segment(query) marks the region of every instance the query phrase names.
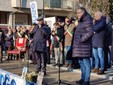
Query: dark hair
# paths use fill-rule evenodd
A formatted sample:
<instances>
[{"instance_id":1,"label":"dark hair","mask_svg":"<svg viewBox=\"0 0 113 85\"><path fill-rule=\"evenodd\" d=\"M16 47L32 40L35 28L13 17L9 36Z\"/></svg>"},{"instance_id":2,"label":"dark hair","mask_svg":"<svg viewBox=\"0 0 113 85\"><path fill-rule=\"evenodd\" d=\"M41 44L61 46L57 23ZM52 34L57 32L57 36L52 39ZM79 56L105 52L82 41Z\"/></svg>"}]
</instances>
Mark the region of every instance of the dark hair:
<instances>
[{"instance_id":1,"label":"dark hair","mask_svg":"<svg viewBox=\"0 0 113 85\"><path fill-rule=\"evenodd\" d=\"M81 9L85 14L87 12L85 8L84 7L80 7L77 9Z\"/></svg>"},{"instance_id":2,"label":"dark hair","mask_svg":"<svg viewBox=\"0 0 113 85\"><path fill-rule=\"evenodd\" d=\"M70 21L70 18L69 17L65 17L65 19L69 19Z\"/></svg>"},{"instance_id":3,"label":"dark hair","mask_svg":"<svg viewBox=\"0 0 113 85\"><path fill-rule=\"evenodd\" d=\"M60 25L58 24L60 23L56 22L52 25Z\"/></svg>"},{"instance_id":4,"label":"dark hair","mask_svg":"<svg viewBox=\"0 0 113 85\"><path fill-rule=\"evenodd\" d=\"M62 18L58 18L57 21L58 22L63 22Z\"/></svg>"}]
</instances>

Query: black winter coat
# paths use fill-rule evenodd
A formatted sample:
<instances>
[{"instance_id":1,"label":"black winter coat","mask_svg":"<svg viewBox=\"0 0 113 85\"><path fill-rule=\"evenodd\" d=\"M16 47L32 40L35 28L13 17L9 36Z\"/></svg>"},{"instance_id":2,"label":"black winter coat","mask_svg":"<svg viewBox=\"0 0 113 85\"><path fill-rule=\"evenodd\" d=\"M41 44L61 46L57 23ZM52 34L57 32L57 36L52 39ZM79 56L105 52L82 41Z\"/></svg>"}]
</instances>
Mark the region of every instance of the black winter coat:
<instances>
[{"instance_id":1,"label":"black winter coat","mask_svg":"<svg viewBox=\"0 0 113 85\"><path fill-rule=\"evenodd\" d=\"M112 29L112 40L111 51L111 60L113 60L113 27ZM113 24L112 23L112 25L113 25Z\"/></svg>"},{"instance_id":2,"label":"black winter coat","mask_svg":"<svg viewBox=\"0 0 113 85\"><path fill-rule=\"evenodd\" d=\"M0 45L3 45L5 40L3 39L5 39L5 35L4 32L0 27Z\"/></svg>"},{"instance_id":3,"label":"black winter coat","mask_svg":"<svg viewBox=\"0 0 113 85\"><path fill-rule=\"evenodd\" d=\"M91 57L92 56L91 52L92 54L92 40L91 39L93 35L93 25L91 16L87 13L85 13L81 18L76 29L74 35L73 46L72 53L73 51L72 56L75 57L81 57L79 58L87 57Z\"/></svg>"},{"instance_id":4,"label":"black winter coat","mask_svg":"<svg viewBox=\"0 0 113 85\"><path fill-rule=\"evenodd\" d=\"M6 47L12 47L14 44L13 38L13 34L11 34L7 36L6 34L5 40L6 42L5 43Z\"/></svg>"},{"instance_id":5,"label":"black winter coat","mask_svg":"<svg viewBox=\"0 0 113 85\"><path fill-rule=\"evenodd\" d=\"M64 29L61 25L61 27L57 28L56 32L56 36L60 38L59 39L59 41L55 40L57 39L54 40L54 47L57 48L60 46L59 43L60 40L60 42L62 42L63 44L64 38Z\"/></svg>"},{"instance_id":6,"label":"black winter coat","mask_svg":"<svg viewBox=\"0 0 113 85\"><path fill-rule=\"evenodd\" d=\"M46 41L48 37L50 34L50 33L47 26L43 24L40 29L38 26L38 25L34 28L32 34L33 32L33 51L37 52L36 51L42 52L46 52Z\"/></svg>"}]
</instances>

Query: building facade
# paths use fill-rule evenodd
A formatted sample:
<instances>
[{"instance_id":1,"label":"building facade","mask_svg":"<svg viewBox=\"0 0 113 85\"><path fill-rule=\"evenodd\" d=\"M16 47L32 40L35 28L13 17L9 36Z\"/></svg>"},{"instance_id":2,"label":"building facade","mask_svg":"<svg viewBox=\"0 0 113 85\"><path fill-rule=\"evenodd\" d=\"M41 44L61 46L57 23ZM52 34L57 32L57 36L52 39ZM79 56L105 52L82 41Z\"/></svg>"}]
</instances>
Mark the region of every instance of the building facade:
<instances>
[{"instance_id":1,"label":"building facade","mask_svg":"<svg viewBox=\"0 0 113 85\"><path fill-rule=\"evenodd\" d=\"M0 0L0 24L3 25L15 27L17 25L27 25L31 24L31 18L30 9L30 5L29 4L31 0L4 0ZM33 1L37 1L37 4L39 5L37 5L39 10L41 10L43 6L42 0L32 0Z\"/></svg>"},{"instance_id":2,"label":"building facade","mask_svg":"<svg viewBox=\"0 0 113 85\"><path fill-rule=\"evenodd\" d=\"M32 23L30 9L30 5L29 5L31 0L0 0L0 26L4 25L14 27L17 25L31 25ZM37 3L39 16L40 15L42 14L43 5L43 1L44 1L44 11L45 17L50 17L52 16L59 17L72 16L73 13L75 9L74 10L75 6L75 1L76 1L78 0L33 0L31 1L36 1Z\"/></svg>"}]
</instances>

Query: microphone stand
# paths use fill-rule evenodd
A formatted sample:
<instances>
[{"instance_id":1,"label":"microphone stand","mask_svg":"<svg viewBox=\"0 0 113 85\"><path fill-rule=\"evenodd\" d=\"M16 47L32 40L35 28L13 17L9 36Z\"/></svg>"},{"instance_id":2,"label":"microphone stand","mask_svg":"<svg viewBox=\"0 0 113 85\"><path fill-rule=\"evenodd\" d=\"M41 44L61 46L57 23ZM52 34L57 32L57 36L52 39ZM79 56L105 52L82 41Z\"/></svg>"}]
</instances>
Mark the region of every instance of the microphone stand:
<instances>
[{"instance_id":1,"label":"microphone stand","mask_svg":"<svg viewBox=\"0 0 113 85\"><path fill-rule=\"evenodd\" d=\"M28 60L27 64L28 70L29 73L29 65L30 53L29 55L30 43L31 45L30 41L29 36L30 38L30 32L28 35L28 39L27 50Z\"/></svg>"},{"instance_id":2,"label":"microphone stand","mask_svg":"<svg viewBox=\"0 0 113 85\"><path fill-rule=\"evenodd\" d=\"M28 46L27 50L28 58L27 66L28 68L28 73L29 71L29 60L30 56L29 53L30 44L28 39Z\"/></svg>"},{"instance_id":3,"label":"microphone stand","mask_svg":"<svg viewBox=\"0 0 113 85\"><path fill-rule=\"evenodd\" d=\"M67 83L66 83L62 81L60 77L61 77L61 72L60 59L60 55L57 57L59 57L58 64L58 68L59 66L58 71L58 80L55 82L51 83L51 85L55 84L62 85L60 84L72 85ZM64 36L65 35L61 36L60 40L59 38L59 44L61 42L61 38L62 40Z\"/></svg>"}]
</instances>

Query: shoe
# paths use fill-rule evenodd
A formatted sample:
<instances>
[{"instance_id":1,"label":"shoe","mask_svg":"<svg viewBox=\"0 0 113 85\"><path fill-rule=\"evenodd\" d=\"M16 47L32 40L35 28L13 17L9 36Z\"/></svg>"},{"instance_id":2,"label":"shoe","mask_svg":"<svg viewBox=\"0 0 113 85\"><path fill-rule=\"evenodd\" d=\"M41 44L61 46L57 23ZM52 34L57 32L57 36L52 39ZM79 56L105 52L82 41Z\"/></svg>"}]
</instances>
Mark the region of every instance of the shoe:
<instances>
[{"instance_id":1,"label":"shoe","mask_svg":"<svg viewBox=\"0 0 113 85\"><path fill-rule=\"evenodd\" d=\"M32 63L35 65L38 63L36 62Z\"/></svg>"},{"instance_id":2,"label":"shoe","mask_svg":"<svg viewBox=\"0 0 113 85\"><path fill-rule=\"evenodd\" d=\"M40 71L35 71L35 74L38 75Z\"/></svg>"},{"instance_id":3,"label":"shoe","mask_svg":"<svg viewBox=\"0 0 113 85\"><path fill-rule=\"evenodd\" d=\"M28 61L30 64L34 61L31 60L28 60ZM24 61L24 59L21 60Z\"/></svg>"},{"instance_id":4,"label":"shoe","mask_svg":"<svg viewBox=\"0 0 113 85\"><path fill-rule=\"evenodd\" d=\"M107 71L107 68L104 68L104 71Z\"/></svg>"},{"instance_id":5,"label":"shoe","mask_svg":"<svg viewBox=\"0 0 113 85\"><path fill-rule=\"evenodd\" d=\"M44 70L44 76L48 75L47 74Z\"/></svg>"},{"instance_id":6,"label":"shoe","mask_svg":"<svg viewBox=\"0 0 113 85\"><path fill-rule=\"evenodd\" d=\"M48 63L46 64L50 64L52 63Z\"/></svg>"},{"instance_id":7,"label":"shoe","mask_svg":"<svg viewBox=\"0 0 113 85\"><path fill-rule=\"evenodd\" d=\"M30 64L34 64L34 65L38 63L34 62L31 62Z\"/></svg>"},{"instance_id":8,"label":"shoe","mask_svg":"<svg viewBox=\"0 0 113 85\"><path fill-rule=\"evenodd\" d=\"M76 84L81 84L85 81L82 79L78 80L80 81L76 81Z\"/></svg>"},{"instance_id":9,"label":"shoe","mask_svg":"<svg viewBox=\"0 0 113 85\"><path fill-rule=\"evenodd\" d=\"M57 66L59 64L53 64L53 66Z\"/></svg>"},{"instance_id":10,"label":"shoe","mask_svg":"<svg viewBox=\"0 0 113 85\"><path fill-rule=\"evenodd\" d=\"M0 60L0 64L1 63L4 61Z\"/></svg>"},{"instance_id":11,"label":"shoe","mask_svg":"<svg viewBox=\"0 0 113 85\"><path fill-rule=\"evenodd\" d=\"M90 82L89 81L85 81L80 85L90 85Z\"/></svg>"},{"instance_id":12,"label":"shoe","mask_svg":"<svg viewBox=\"0 0 113 85\"><path fill-rule=\"evenodd\" d=\"M64 66L64 67L68 67L69 65L67 62Z\"/></svg>"},{"instance_id":13,"label":"shoe","mask_svg":"<svg viewBox=\"0 0 113 85\"><path fill-rule=\"evenodd\" d=\"M64 65L62 64L58 64L57 67L62 67Z\"/></svg>"},{"instance_id":14,"label":"shoe","mask_svg":"<svg viewBox=\"0 0 113 85\"><path fill-rule=\"evenodd\" d=\"M68 68L73 68L73 65L71 64L69 64Z\"/></svg>"},{"instance_id":15,"label":"shoe","mask_svg":"<svg viewBox=\"0 0 113 85\"><path fill-rule=\"evenodd\" d=\"M0 57L0 61L2 64L3 57Z\"/></svg>"},{"instance_id":16,"label":"shoe","mask_svg":"<svg viewBox=\"0 0 113 85\"><path fill-rule=\"evenodd\" d=\"M95 68L91 71L94 73L98 73L99 71L99 69L97 68Z\"/></svg>"},{"instance_id":17,"label":"shoe","mask_svg":"<svg viewBox=\"0 0 113 85\"><path fill-rule=\"evenodd\" d=\"M96 74L100 75L104 74L104 70L98 70L100 71Z\"/></svg>"},{"instance_id":18,"label":"shoe","mask_svg":"<svg viewBox=\"0 0 113 85\"><path fill-rule=\"evenodd\" d=\"M108 65L107 67L108 69L111 68L111 65Z\"/></svg>"}]
</instances>

